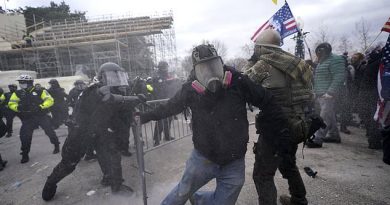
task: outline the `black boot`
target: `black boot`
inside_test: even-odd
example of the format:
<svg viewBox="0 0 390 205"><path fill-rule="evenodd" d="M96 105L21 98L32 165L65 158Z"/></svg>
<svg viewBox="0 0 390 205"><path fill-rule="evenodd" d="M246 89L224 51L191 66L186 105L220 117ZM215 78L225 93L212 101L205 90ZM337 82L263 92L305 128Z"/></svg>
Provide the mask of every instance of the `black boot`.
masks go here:
<svg viewBox="0 0 390 205"><path fill-rule="evenodd" d="M130 196L131 195L135 192L134 191L131 187L121 184L112 184L111 186L111 190L113 194L120 195Z"/></svg>
<svg viewBox="0 0 390 205"><path fill-rule="evenodd" d="M59 144L55 144L54 147L53 154L56 154L60 152Z"/></svg>
<svg viewBox="0 0 390 205"><path fill-rule="evenodd" d="M122 150L121 152L122 156L129 157L133 156L132 155L132 153L127 150Z"/></svg>
<svg viewBox="0 0 390 205"><path fill-rule="evenodd" d="M51 184L47 182L46 182L42 192L42 199L46 201L49 201L53 198L56 193L57 185L55 184Z"/></svg>
<svg viewBox="0 0 390 205"><path fill-rule="evenodd" d="M97 158L97 155L93 153L91 154L86 154L84 158L85 161L89 161L93 160Z"/></svg>
<svg viewBox="0 0 390 205"><path fill-rule="evenodd" d="M29 162L29 158L28 154L22 154L21 164L22 162L22 164L25 163Z"/></svg>
<svg viewBox="0 0 390 205"><path fill-rule="evenodd" d="M105 186L110 186L111 184L111 183L108 177L104 177L104 175L102 179L100 182L101 185L107 187Z"/></svg>
<svg viewBox="0 0 390 205"><path fill-rule="evenodd" d="M351 131L344 125L341 125L340 127L340 131L344 133L349 135L350 133L351 135Z"/></svg>

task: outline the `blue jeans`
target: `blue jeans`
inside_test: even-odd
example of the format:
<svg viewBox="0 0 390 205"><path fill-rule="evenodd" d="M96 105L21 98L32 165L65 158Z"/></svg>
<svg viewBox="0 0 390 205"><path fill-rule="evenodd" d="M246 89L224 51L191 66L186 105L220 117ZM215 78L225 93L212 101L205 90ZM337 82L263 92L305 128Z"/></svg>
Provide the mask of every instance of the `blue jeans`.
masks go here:
<svg viewBox="0 0 390 205"><path fill-rule="evenodd" d="M222 166L211 162L196 150L194 149L186 163L186 168L182 178L178 185L168 194L161 204L164 205L184 205L189 198L197 205L234 205L238 197L245 180L245 162L244 157ZM196 191L214 178L216 179L216 188L214 192Z"/></svg>

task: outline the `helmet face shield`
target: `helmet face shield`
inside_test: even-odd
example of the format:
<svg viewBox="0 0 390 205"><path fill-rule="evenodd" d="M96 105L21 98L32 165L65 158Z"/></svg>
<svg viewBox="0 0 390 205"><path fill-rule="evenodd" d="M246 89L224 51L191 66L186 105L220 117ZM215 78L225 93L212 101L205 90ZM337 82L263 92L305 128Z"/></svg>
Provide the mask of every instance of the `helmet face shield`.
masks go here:
<svg viewBox="0 0 390 205"><path fill-rule="evenodd" d="M112 70L114 71L106 71L102 73L102 79L104 84L108 86L128 86L128 77L126 73L122 71L116 71Z"/></svg>
<svg viewBox="0 0 390 205"><path fill-rule="evenodd" d="M194 68L195 72L196 79L211 92L216 92L221 86L222 88L222 81L224 73L223 69L223 65L222 61L220 57L219 57L208 60L196 64Z"/></svg>

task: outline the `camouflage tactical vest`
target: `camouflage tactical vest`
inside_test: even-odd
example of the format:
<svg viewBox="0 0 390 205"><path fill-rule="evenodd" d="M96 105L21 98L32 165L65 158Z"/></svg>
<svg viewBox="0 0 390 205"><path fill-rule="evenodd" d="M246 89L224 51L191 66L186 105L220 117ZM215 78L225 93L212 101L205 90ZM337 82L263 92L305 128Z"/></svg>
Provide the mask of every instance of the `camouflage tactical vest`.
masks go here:
<svg viewBox="0 0 390 205"><path fill-rule="evenodd" d="M262 47L260 53L259 60L255 63L250 64L246 66L244 72L255 82L272 91L277 103L281 106L285 114L288 116L290 124L290 129L297 143L301 142L305 140L308 127L305 122L308 106L313 102L312 81L312 68L301 59L296 57L289 53L277 48L268 48Z"/></svg>

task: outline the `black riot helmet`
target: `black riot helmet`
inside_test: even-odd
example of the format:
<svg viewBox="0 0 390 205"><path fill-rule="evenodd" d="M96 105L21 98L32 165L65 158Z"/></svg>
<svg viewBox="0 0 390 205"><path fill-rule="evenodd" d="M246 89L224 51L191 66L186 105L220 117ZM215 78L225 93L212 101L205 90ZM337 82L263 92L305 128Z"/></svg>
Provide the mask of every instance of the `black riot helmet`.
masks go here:
<svg viewBox="0 0 390 205"><path fill-rule="evenodd" d="M215 92L221 88L222 88L222 83L224 75L223 64L222 58L218 54L216 50L213 45L207 44L209 45L200 45L194 48L192 54L192 59L195 77L195 79L207 89L212 92Z"/></svg>
<svg viewBox="0 0 390 205"><path fill-rule="evenodd" d="M102 64L99 69L97 76L98 81L108 86L128 86L128 76L124 69L119 66L118 64L110 62L109 62Z"/></svg>

